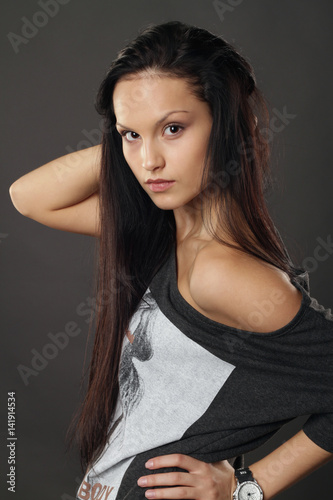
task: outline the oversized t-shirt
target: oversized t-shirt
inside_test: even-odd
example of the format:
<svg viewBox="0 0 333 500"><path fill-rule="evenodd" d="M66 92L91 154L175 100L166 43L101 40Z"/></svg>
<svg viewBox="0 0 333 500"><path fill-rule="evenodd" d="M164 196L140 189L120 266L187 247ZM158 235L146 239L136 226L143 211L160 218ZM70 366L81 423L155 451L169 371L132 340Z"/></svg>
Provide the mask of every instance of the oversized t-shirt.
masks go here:
<svg viewBox="0 0 333 500"><path fill-rule="evenodd" d="M144 464L149 458L174 453L181 453L209 463L226 459L233 463L234 458L260 446L287 422L299 416L309 416L302 428L311 440L333 454L333 314L310 296L308 273L303 273L293 279L293 284L303 293L299 311L289 323L280 329L267 333L243 330L221 324L203 315L189 304L180 294L177 284L176 248L174 246L168 258L155 275L131 319L128 330L123 342L119 373L119 396L115 413L110 426L116 426L101 456L85 476L77 491L77 498L84 500L143 500L146 489L137 485L138 478L143 475L182 470L174 466L150 471ZM251 321L258 324L270 313L279 299L278 295L272 294L253 311Z"/></svg>

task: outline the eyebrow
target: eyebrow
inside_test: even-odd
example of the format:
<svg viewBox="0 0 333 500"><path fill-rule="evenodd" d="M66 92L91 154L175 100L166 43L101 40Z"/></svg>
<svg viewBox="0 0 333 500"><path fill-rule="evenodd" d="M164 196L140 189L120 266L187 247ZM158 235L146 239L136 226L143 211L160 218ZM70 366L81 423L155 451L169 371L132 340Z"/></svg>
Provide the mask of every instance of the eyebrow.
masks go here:
<svg viewBox="0 0 333 500"><path fill-rule="evenodd" d="M174 110L169 112L165 115L159 120L156 123L156 125L158 125L162 123L169 115L176 113L185 112L185 113L189 113L189 111L185 110ZM126 129L131 127L127 127L118 122L116 122L116 125L118 125Z"/></svg>

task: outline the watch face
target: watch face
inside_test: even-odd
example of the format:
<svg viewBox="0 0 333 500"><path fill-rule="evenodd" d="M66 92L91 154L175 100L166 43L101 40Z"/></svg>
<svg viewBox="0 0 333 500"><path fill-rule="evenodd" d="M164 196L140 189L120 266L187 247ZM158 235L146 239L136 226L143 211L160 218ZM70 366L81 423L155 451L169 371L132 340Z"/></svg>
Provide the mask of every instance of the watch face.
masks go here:
<svg viewBox="0 0 333 500"><path fill-rule="evenodd" d="M244 482L240 487L238 494L238 499L241 500L262 500L262 497L261 492L259 488L255 483L251 482Z"/></svg>

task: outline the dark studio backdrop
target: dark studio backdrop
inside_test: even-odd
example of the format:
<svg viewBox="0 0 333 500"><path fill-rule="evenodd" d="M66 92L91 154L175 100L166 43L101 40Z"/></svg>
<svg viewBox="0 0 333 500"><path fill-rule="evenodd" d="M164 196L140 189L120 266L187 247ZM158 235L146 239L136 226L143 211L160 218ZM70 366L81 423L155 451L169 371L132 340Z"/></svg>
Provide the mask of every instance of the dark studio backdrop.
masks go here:
<svg viewBox="0 0 333 500"><path fill-rule="evenodd" d="M94 241L92 237L68 233L49 228L19 214L11 203L8 191L10 184L25 173L69 152L97 144L100 140L101 118L95 111L94 100L99 85L109 64L126 42L136 36L138 29L150 23L179 20L206 28L224 37L238 48L254 66L259 87L263 90L275 116L279 116L280 131L274 133L272 164L276 185L269 201L275 221L295 262L305 267L310 273L311 295L327 308L333 306L332 189L331 141L332 137L332 2L307 0L224 0L217 11L212 0L125 1L51 0L14 0L2 3L1 26L2 81L1 180L1 221L0 234L2 323L1 328L1 497L19 500L71 500L82 477L77 452L65 453L65 433L80 399L79 389L88 331L88 317L94 306L92 289ZM333 468L333 461L279 496L281 500L328 498L331 494L330 484ZM10 450L7 446L7 391L16 391L16 493L8 493L6 482ZM271 451L299 429L306 417L301 417L286 426L264 446L246 456L247 466ZM43 352L47 344L54 344L53 335L67 330L67 346L49 348L49 359L24 381L17 368L21 365L32 369L32 358Z"/></svg>

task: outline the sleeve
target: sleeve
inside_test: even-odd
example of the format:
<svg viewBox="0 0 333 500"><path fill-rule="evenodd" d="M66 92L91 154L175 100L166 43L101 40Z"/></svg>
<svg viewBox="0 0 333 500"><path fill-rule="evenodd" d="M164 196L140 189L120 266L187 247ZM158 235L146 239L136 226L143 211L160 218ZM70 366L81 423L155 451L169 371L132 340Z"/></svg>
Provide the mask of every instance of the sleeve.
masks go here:
<svg viewBox="0 0 333 500"><path fill-rule="evenodd" d="M303 425L302 429L307 436L316 444L320 447L329 452L333 454L333 413L325 413L321 414L313 414L309 416L309 417Z"/></svg>

